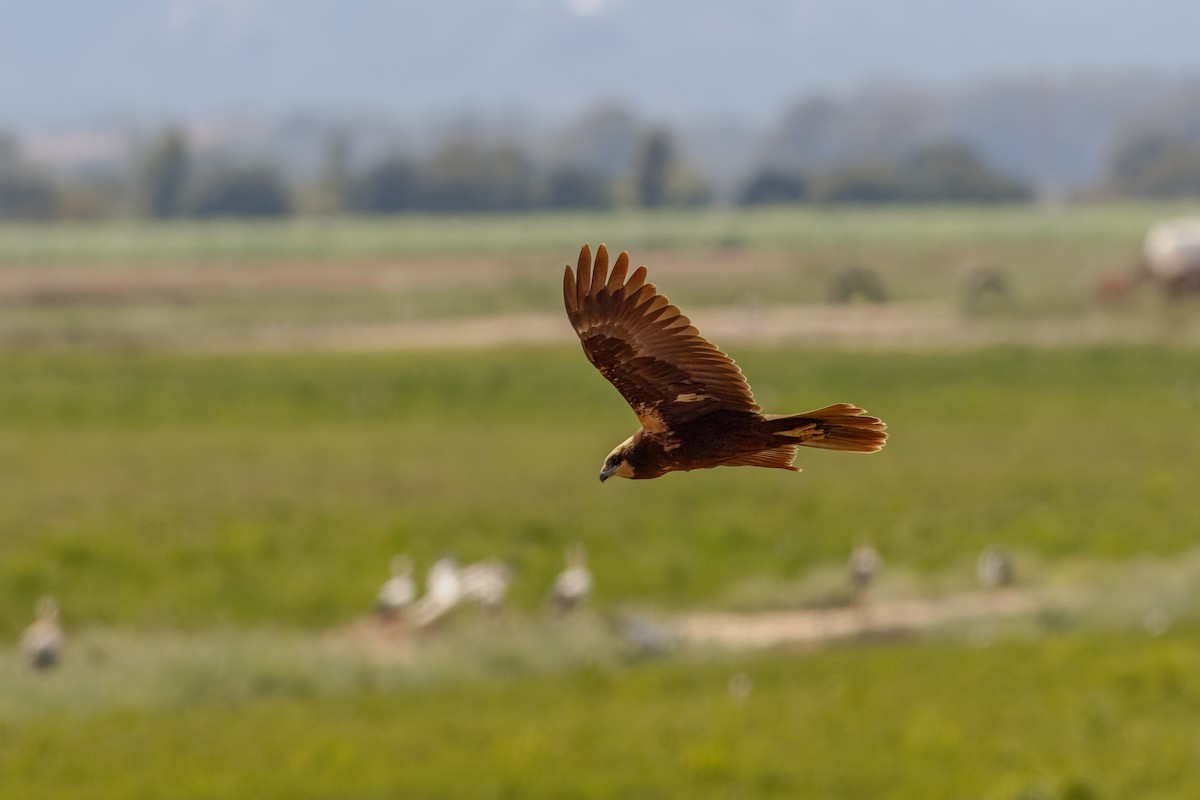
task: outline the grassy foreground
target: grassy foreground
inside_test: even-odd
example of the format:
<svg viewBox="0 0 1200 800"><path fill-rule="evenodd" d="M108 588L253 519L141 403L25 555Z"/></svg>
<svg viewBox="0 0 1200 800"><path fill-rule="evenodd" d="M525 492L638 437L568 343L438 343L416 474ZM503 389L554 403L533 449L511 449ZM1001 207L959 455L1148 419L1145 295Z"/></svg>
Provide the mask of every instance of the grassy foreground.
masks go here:
<svg viewBox="0 0 1200 800"><path fill-rule="evenodd" d="M419 691L365 689L332 698L311 697L301 686L266 697L158 711L122 711L0 724L0 775L13 797L36 798L222 797L363 798L407 796L460 798L647 797L913 798L950 797L1063 800L1191 797L1200 775L1194 720L1200 711L1200 654L1194 626L1155 637L1131 633L1001 641L983 648L936 642L905 647L718 658L704 663L677 660L631 670L597 667L562 676L517 678Z"/></svg>

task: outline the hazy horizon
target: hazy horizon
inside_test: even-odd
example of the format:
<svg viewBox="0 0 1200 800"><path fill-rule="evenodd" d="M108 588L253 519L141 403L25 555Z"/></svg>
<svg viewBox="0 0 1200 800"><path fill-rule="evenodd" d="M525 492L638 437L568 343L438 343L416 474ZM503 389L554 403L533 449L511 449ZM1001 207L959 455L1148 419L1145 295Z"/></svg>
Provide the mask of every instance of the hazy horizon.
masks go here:
<svg viewBox="0 0 1200 800"><path fill-rule="evenodd" d="M510 113L560 120L604 100L619 100L646 115L671 119L736 118L762 124L800 97L815 92L843 93L877 80L945 89L987 79L1038 76L1057 81L1094 73L1146 72L1169 77L1200 75L1200 50L1193 41L1200 8L1183 0L1167 0L1152 11L1131 2L1095 5L1071 0L1049 7L1034 0L977 3L968 8L943 0L913 0L900 7L882 0L792 2L769 0L747 10L708 0L460 0L452 6L366 0L351 7L320 0L287 4L281 0L115 0L102 6L52 1L38 4L9 3L0 37L6 68L0 71L0 128L21 131L91 125L116 120L147 122L234 115L375 114L401 118Z"/></svg>

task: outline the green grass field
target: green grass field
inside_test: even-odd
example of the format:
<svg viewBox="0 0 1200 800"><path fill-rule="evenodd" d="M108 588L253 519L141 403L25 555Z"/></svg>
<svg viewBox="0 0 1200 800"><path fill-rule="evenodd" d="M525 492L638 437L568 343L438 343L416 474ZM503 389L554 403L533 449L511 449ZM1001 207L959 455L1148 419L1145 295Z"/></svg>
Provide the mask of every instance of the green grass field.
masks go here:
<svg viewBox="0 0 1200 800"><path fill-rule="evenodd" d="M1157 638L1131 633L1004 641L985 648L935 643L802 654L730 656L700 662L674 661L625 669L586 666L568 675L507 678L483 683L398 691L364 688L335 697L314 697L300 684L261 697L217 700L160 711L119 710L83 716L64 714L0 727L0 769L7 791L24 798L228 797L381 798L402 795L436 798L685 797L1055 798L1189 798L1200 776L1194 720L1200 711L1200 670L1194 625ZM730 680L742 672L752 681L749 696L731 695Z"/></svg>
<svg viewBox="0 0 1200 800"><path fill-rule="evenodd" d="M409 216L373 219L300 219L276 222L98 223L0 226L0 266L31 264L169 264L232 261L333 259L341 261L405 258L434 255L556 253L576 249L581 241L602 241L638 249L737 247L838 248L852 253L859 247L909 248L915 246L950 246L967 241L976 245L1031 243L1069 253L1071 248L1098 244L1132 248L1134 255L1148 225L1160 217L1197 213L1196 204L1079 205L1047 208L1036 206L902 206L818 208L719 209L710 211L631 211L611 213L450 216Z"/></svg>
<svg viewBox="0 0 1200 800"><path fill-rule="evenodd" d="M739 356L766 407L796 412L843 399L861 403L891 423L893 440L878 457L803 452L804 474L728 469L602 486L596 478L601 458L637 424L616 393L572 347L462 354L289 356L13 355L0 357L0 458L11 467L0 522L7 555L0 567L0 617L15 625L38 592L53 591L95 623L198 626L229 622L312 626L332 623L363 608L392 552L407 549L423 566L449 550L466 559L501 557L517 570L516 602L528 607L540 601L568 543L580 539L591 551L606 600L675 606L713 601L745 582L786 581L819 564L842 559L856 540L867 539L917 571L969 562L986 544L1001 544L1042 557L1168 555L1193 547L1200 520L1192 477L1200 472L1196 360L1192 352L1148 348L1049 351L1005 349L955 355L749 350Z"/></svg>
<svg viewBox="0 0 1200 800"><path fill-rule="evenodd" d="M803 474L724 470L600 486L598 460L633 424L617 396L570 347L455 354L185 357L109 354L8 354L2 360L0 452L9 468L0 520L2 619L16 631L42 591L58 595L77 642L62 670L29 676L7 655L0 722L0 776L22 797L228 796L383 797L403 790L425 796L777 796L1186 797L1200 770L1193 745L1198 647L1189 602L1166 637L1147 636L1133 624L1044 623L1011 631L982 651L971 637L826 652L702 657L684 652L652 667L628 660L604 634L565 649L552 630L528 628L568 541L585 541L599 581L597 611L804 604L807 574L840 565L855 540L876 542L904 582L891 592L935 592L970 585L973 556L986 544L1004 543L1033 566L1024 579L1036 585L1084 563L1188 557L1200 525L1191 479L1200 467L1200 395L1192 352L1166 349L1001 349L959 354L879 354L778 349L740 353L744 368L772 408L799 409L842 398L858 399L892 423L893 440L879 457L805 453ZM496 645L476 622L421 664L399 669L304 644L306 633L361 616L396 550L411 551L422 567L443 551L468 559L497 555L515 566L513 629ZM739 670L755 681L749 700L730 698L725 684Z"/></svg>
<svg viewBox="0 0 1200 800"><path fill-rule="evenodd" d="M630 250L635 261L646 264L671 299L686 308L825 304L839 275L851 268L869 267L881 278L891 302L902 308L943 308L968 318L985 314L1010 320L1157 317L1165 312L1149 287L1125 302L1098 306L1092 288L1102 276L1127 273L1139 257L1142 235L1156 217L1195 212L1191 206L1068 206L1070 207L793 209L630 214L494 217L298 220L283 222L0 226L0 347L207 347L351 326L384 326L420 320L560 311L560 271L585 241ZM1007 291L1001 302L978 303L965 294L966 276L983 267L1002 271Z"/></svg>
<svg viewBox="0 0 1200 800"><path fill-rule="evenodd" d="M772 302L817 303L839 247L880 259L908 278L906 302L951 302L946 280L967 256L1027 253L1018 275L1024 312L1059 314L1078 298L1078 263L1120 267L1158 207L1075 210L908 210L602 218L430 220L162 227L0 229L0 278L238 274L327 257L331 266L395 259L416 283L330 294L324 284L278 298L269 280L241 295L166 297L130 282L119 295L9 296L0 318L0 626L11 644L0 646L0 793L17 798L240 797L723 797L1087 799L1190 798L1200 779L1195 720L1200 709L1200 502L1200 364L1195 348L1162 335L1155 344L850 349L811 344L730 346L767 410L796 412L848 399L888 421L893 439L879 456L802 451L803 474L724 468L642 482L596 481L601 458L637 424L617 394L584 359L565 326L560 345L406 352L182 352L177 345L213 326L288 320L303 328L360 319L389 319L402 300L432 317L557 309L561 264L583 238L631 239L664 266L662 284L682 304L729 305L745 298L713 269L711 245L738 246ZM752 653L685 646L653 658L617 632L622 619L661 621L691 610L797 608L843 601L842 571L851 546L869 540L887 559L876 601L950 595L975 587L974 558L988 544L1016 553L1020 590L1067 592L1087 602L1011 620L984 620L911 637ZM363 619L397 551L412 553L420 575L438 555L504 559L515 571L510 607L499 621L468 613L419 641L378 639ZM36 675L22 665L14 643L41 593L58 597L70 640L60 669ZM541 606L567 544L585 543L598 586L590 611L573 620L547 618ZM454 301L454 268L488 279ZM740 672L753 684L745 697L729 689ZM688 280L688 251L707 261ZM336 233L314 255L315 229Z"/></svg>

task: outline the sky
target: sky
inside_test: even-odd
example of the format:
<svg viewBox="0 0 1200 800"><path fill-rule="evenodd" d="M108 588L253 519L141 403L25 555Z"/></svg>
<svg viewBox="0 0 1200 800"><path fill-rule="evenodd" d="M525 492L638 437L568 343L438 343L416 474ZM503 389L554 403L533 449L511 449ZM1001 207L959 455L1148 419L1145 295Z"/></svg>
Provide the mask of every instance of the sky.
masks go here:
<svg viewBox="0 0 1200 800"><path fill-rule="evenodd" d="M877 80L943 87L996 77L1074 77L1088 73L1147 71L1173 76L1200 74L1200 3L1193 0L971 0L760 0L744 3L713 0L160 0L0 0L0 127L19 130L127 119L151 121L237 114L376 113L400 117L508 110L558 119L605 100L620 100L645 113L670 119L738 117L761 122L776 115L789 103L810 92L840 92Z"/></svg>

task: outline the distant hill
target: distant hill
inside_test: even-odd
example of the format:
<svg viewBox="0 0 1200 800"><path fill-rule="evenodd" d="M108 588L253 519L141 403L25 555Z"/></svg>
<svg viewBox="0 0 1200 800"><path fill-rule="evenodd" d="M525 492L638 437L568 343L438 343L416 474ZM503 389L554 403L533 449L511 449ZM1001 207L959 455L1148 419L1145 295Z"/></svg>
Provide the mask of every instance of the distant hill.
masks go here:
<svg viewBox="0 0 1200 800"><path fill-rule="evenodd" d="M901 159L925 143L951 139L968 144L992 166L1052 194L1086 187L1101 181L1115 145L1124 137L1152 128L1190 137L1200 136L1200 79L1173 79L1147 75L1129 74L1058 80L1038 78L986 80L951 90L932 90L893 85L877 85L839 96L813 95L788 107L773 127L760 153L763 162L809 170L851 160Z"/></svg>

